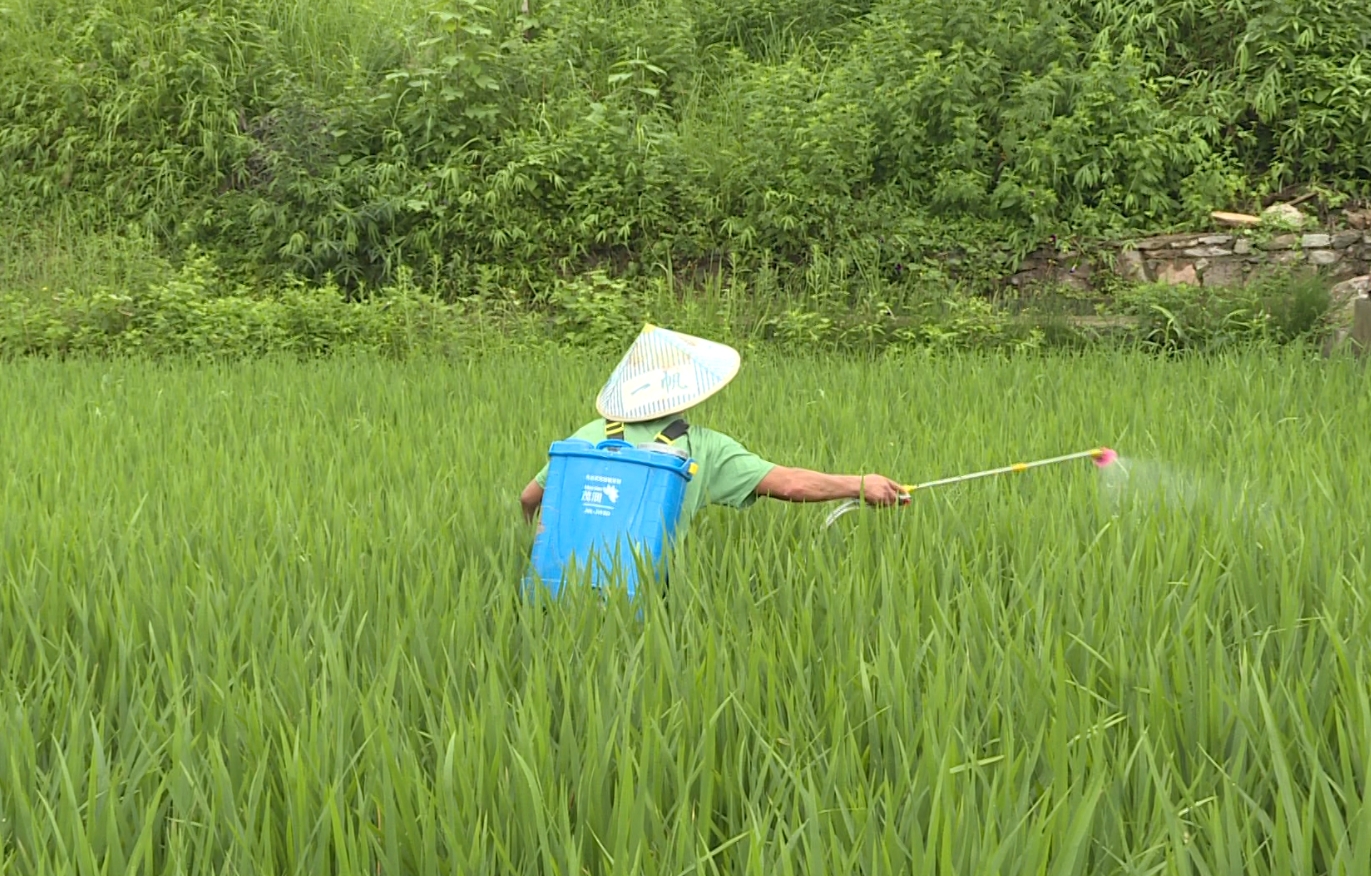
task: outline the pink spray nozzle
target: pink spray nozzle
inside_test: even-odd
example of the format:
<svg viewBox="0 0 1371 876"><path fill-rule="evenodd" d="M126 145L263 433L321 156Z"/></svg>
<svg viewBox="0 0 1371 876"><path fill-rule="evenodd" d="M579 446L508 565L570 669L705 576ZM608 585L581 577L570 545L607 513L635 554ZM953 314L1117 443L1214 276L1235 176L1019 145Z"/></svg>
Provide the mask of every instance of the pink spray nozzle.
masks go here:
<svg viewBox="0 0 1371 876"><path fill-rule="evenodd" d="M1109 448L1101 448L1094 456L1094 463L1100 468L1104 468L1117 460L1118 457L1117 452Z"/></svg>

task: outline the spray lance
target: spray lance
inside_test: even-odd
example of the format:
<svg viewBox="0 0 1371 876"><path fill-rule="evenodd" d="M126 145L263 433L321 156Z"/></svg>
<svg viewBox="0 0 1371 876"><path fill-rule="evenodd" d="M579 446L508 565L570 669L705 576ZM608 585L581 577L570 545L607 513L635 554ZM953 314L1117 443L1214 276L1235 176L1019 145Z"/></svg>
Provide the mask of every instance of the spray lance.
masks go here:
<svg viewBox="0 0 1371 876"><path fill-rule="evenodd" d="M900 497L901 504L907 504L910 500L910 495L915 491L1002 474L1022 472L1032 468L1090 457L1098 468L1104 468L1117 460L1117 453L1109 448L1095 448L1090 450L1077 452L1030 462L1023 462L977 472L950 477L921 484L903 485L904 494ZM861 499L851 499L842 503L829 514L825 522L825 528L830 527L839 517L861 506Z"/></svg>

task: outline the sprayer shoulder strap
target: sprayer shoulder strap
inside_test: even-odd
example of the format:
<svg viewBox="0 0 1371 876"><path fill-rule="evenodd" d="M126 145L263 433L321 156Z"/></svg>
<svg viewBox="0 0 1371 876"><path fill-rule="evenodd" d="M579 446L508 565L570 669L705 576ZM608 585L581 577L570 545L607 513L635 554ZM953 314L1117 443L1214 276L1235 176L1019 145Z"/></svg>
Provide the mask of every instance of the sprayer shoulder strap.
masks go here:
<svg viewBox="0 0 1371 876"><path fill-rule="evenodd" d="M686 434L689 428L689 424L684 418L677 418L664 427L654 439L659 443L670 444L681 437Z"/></svg>
<svg viewBox="0 0 1371 876"><path fill-rule="evenodd" d="M690 424L683 418L676 418L659 432L654 439L657 443L670 444L687 433ZM606 438L623 440L625 426L624 422L610 421L606 423Z"/></svg>

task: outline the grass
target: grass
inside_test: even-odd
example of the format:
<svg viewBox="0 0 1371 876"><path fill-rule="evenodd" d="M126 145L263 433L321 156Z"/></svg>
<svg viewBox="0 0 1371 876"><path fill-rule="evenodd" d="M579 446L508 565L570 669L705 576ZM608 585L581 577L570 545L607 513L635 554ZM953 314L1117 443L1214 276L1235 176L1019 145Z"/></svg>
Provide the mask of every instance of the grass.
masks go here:
<svg viewBox="0 0 1371 876"><path fill-rule="evenodd" d="M1371 814L1365 782L1371 739L1367 547L1371 404L1363 369L1288 352L1167 361L1123 354L1027 359L911 356L866 362L748 356L737 382L695 415L781 462L921 480L1108 443L1126 458L1108 479L1086 463L930 492L904 510L849 515L826 533L823 508L763 503L743 514L712 510L698 525L667 598L648 592L643 622L619 599L602 609L575 598L543 615L513 599L533 533L520 521L516 497L550 443L584 420L609 361L571 354L391 365L372 359L206 366L24 361L3 365L0 494L0 871L22 873L1185 873L1366 873L1371 866Z"/></svg>
<svg viewBox="0 0 1371 876"><path fill-rule="evenodd" d="M21 229L7 223L0 228L0 293L14 293L35 301L69 290L83 291L99 287L140 292L150 284L163 283L175 278L175 268L157 254L154 244L137 234L97 234L64 227L58 222L46 226Z"/></svg>

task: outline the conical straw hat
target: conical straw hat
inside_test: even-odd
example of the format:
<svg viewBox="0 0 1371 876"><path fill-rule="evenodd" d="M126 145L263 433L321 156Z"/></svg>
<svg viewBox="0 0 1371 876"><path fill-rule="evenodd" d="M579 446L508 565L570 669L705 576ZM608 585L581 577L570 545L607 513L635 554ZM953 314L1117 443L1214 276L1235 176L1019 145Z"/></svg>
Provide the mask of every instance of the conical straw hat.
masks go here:
<svg viewBox="0 0 1371 876"><path fill-rule="evenodd" d="M651 420L688 409L716 393L729 383L740 369L740 354L726 345L647 324L618 364L599 394L595 404L599 413L608 421L635 422Z"/></svg>

